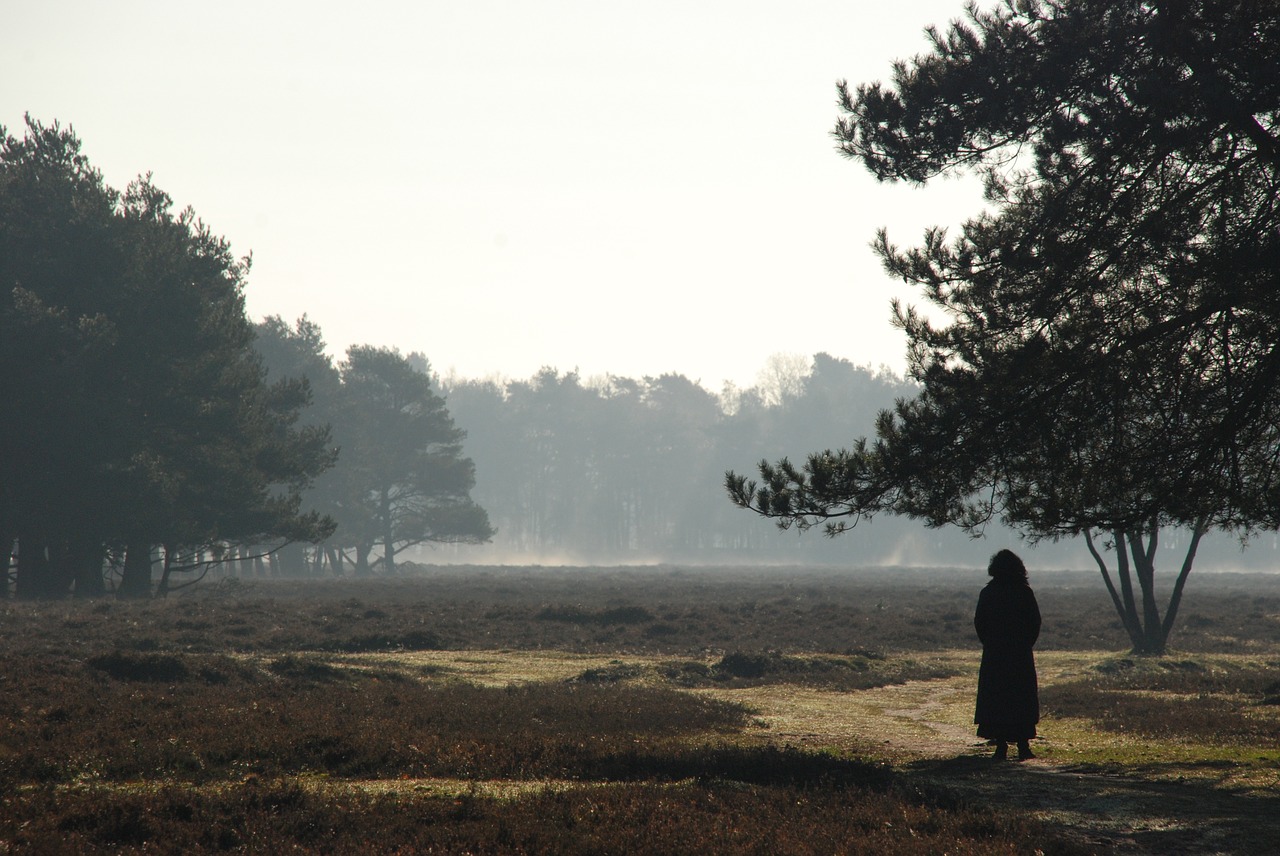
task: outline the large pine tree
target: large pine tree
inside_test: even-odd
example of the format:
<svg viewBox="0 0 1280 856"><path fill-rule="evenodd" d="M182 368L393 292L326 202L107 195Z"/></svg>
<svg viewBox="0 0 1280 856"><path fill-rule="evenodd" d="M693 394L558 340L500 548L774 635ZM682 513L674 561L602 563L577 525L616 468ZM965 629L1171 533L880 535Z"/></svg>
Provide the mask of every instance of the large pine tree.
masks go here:
<svg viewBox="0 0 1280 856"><path fill-rule="evenodd" d="M212 551L246 540L321 537L331 526L318 515L301 511L301 489L328 464L324 432L294 425L306 391L286 385L268 387L252 342L253 329L244 312L243 289L248 266L188 210L174 213L171 199L144 177L119 194L90 166L73 131L29 120L23 139L3 134L0 167L0 391L7 417L0 421L0 540L18 546L18 594L40 596L102 591L105 556L124 557L121 594L149 594L154 551L165 557Z"/></svg>
<svg viewBox="0 0 1280 856"><path fill-rule="evenodd" d="M813 456L804 467L764 464L759 484L731 474L727 484L737 503L802 526L827 520L835 532L860 515L884 509L977 530L997 515L1034 538L1085 535L1137 651L1163 652L1201 535L1213 528L1244 532L1280 524L1280 145L1280 6L1256 0L1018 0L931 32L932 50L894 68L892 83L838 88L844 114L834 131L844 152L884 180L920 183L970 170L984 179L988 211L967 222L955 239L934 228L917 248L898 249L882 231L875 245L889 273L919 287L936 312L896 306L896 319L908 336L911 374L924 385L921 396L882 416L875 440L841 453ZM1191 531L1164 616L1155 597L1155 559L1161 530L1173 524ZM1108 571L1102 545L1116 549L1118 587Z"/></svg>

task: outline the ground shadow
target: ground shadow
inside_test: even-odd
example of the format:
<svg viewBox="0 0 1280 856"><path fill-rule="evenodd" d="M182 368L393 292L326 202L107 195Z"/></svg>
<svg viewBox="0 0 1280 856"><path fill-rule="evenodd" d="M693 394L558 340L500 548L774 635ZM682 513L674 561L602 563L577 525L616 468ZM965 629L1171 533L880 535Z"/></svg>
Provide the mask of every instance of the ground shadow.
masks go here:
<svg viewBox="0 0 1280 856"><path fill-rule="evenodd" d="M672 748L659 752L640 750L606 755L584 761L574 772L579 778L609 781L678 781L692 779L705 781L724 780L756 785L814 787L857 787L885 790L895 782L896 776L886 765L812 752L791 747L761 746L745 747L709 745L700 747Z"/></svg>
<svg viewBox="0 0 1280 856"><path fill-rule="evenodd" d="M1146 772L1119 774L1040 761L1026 763L996 762L989 757L968 755L949 759L918 761L902 768L903 775L928 788L967 804L1032 812L1073 839L1108 852L1166 854L1199 853L1248 854L1270 852L1280 838L1280 794L1233 790L1201 781L1177 781L1175 777L1189 769L1185 764L1147 765Z"/></svg>

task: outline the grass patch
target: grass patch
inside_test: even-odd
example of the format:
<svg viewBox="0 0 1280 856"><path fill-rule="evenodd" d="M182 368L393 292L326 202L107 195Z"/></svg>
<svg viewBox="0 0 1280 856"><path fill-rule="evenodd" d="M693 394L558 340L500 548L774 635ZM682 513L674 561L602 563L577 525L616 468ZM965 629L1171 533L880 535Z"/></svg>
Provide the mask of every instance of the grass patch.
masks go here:
<svg viewBox="0 0 1280 856"><path fill-rule="evenodd" d="M1165 741L1187 741L1206 746L1273 747L1280 739L1280 713L1272 700L1277 690L1277 671L1280 661L1209 656L1156 658L1109 657L1096 663L1087 674L1043 688L1040 698L1047 714L1057 717L1080 719L1111 733L1130 734Z"/></svg>

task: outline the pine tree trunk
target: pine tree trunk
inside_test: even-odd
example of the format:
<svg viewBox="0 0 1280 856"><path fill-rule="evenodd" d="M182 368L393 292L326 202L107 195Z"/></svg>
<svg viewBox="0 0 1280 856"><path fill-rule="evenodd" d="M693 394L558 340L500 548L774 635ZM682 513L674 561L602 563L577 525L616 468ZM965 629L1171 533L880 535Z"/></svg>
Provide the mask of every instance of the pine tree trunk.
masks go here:
<svg viewBox="0 0 1280 856"><path fill-rule="evenodd" d="M127 545L120 586L117 593L120 598L142 598L149 597L151 593L151 581L152 563L151 548L149 543L134 540Z"/></svg>
<svg viewBox="0 0 1280 856"><path fill-rule="evenodd" d="M1206 532L1206 521L1202 518L1195 527L1177 579L1170 597L1163 625L1163 633L1166 643L1171 633L1180 605L1182 595L1187 578L1191 570L1200 540Z"/></svg>
<svg viewBox="0 0 1280 856"><path fill-rule="evenodd" d="M1118 530L1113 534L1117 555L1117 574L1120 580L1124 610L1123 617L1136 652L1144 646L1144 635L1136 606L1130 572L1130 567L1126 533Z"/></svg>
<svg viewBox="0 0 1280 856"><path fill-rule="evenodd" d="M15 596L22 599L35 599L49 596L50 585L49 580L50 571L45 544L37 538L27 535L18 539L18 552L15 591Z"/></svg>
<svg viewBox="0 0 1280 856"><path fill-rule="evenodd" d="M273 554L273 559L278 566L279 575L290 577L299 577L306 576L309 570L304 548L302 544L294 542L285 544Z"/></svg>
<svg viewBox="0 0 1280 856"><path fill-rule="evenodd" d="M394 558L395 554L394 545L394 524L389 493L385 488L381 494L380 508L382 517L383 529L383 546L385 573L392 576L395 572Z"/></svg>
<svg viewBox="0 0 1280 856"><path fill-rule="evenodd" d="M0 571L3 575L0 579L0 599L7 599L10 594L10 584L13 565L15 540L12 534L0 531Z"/></svg>
<svg viewBox="0 0 1280 856"><path fill-rule="evenodd" d="M1130 532L1130 547L1142 595L1142 620L1144 644L1141 653L1151 655L1163 655L1165 651L1165 637L1155 591L1155 571L1154 564L1158 541L1158 528L1153 526L1147 537L1147 544L1143 543L1142 532Z"/></svg>
<svg viewBox="0 0 1280 856"><path fill-rule="evenodd" d="M71 563L74 576L74 590L76 598L91 598L100 597L105 594L105 582L103 576L103 548L99 544L87 543L77 545L69 551L68 559Z"/></svg>
<svg viewBox="0 0 1280 856"><path fill-rule="evenodd" d="M82 554L71 541L63 538L56 538L48 542L47 557L48 563L42 586L44 590L42 597L57 598L64 597L70 594L80 569L79 564Z"/></svg>
<svg viewBox="0 0 1280 856"><path fill-rule="evenodd" d="M1136 624L1136 617L1126 607L1126 602L1117 590L1109 572L1104 558L1095 546L1091 532L1086 530L1084 534L1087 546L1090 552L1099 568L1116 611L1135 649L1142 644L1142 635L1140 627Z"/></svg>
<svg viewBox="0 0 1280 856"><path fill-rule="evenodd" d="M1158 544L1158 527L1152 526L1149 531L1118 531L1114 533L1119 584L1119 591L1113 583L1104 558L1095 546L1091 533L1085 532L1086 543L1101 572L1117 613L1132 643L1132 653L1136 655L1164 656L1173 629L1187 578L1192 567L1199 542L1207 530L1205 521L1199 521L1192 530L1192 537L1162 619L1155 589L1155 561ZM1135 597L1130 571L1131 562L1137 579L1141 603Z"/></svg>
<svg viewBox="0 0 1280 856"><path fill-rule="evenodd" d="M177 557L175 549L167 545L164 548L164 557L161 577L157 589L157 597L162 598L167 597L170 590L171 582L171 577L174 567L174 562Z"/></svg>

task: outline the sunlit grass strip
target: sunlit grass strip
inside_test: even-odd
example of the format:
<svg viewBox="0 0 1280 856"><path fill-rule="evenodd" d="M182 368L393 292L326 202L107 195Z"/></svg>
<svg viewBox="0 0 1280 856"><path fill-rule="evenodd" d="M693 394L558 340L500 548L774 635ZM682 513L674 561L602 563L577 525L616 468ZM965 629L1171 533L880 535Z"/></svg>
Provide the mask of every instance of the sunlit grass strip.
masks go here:
<svg viewBox="0 0 1280 856"><path fill-rule="evenodd" d="M592 669L603 669L622 664L637 665L650 672L656 672L657 666L671 658L652 656L582 654L561 651L470 650L466 651L423 651L352 654L332 658L332 662L353 665L373 663L396 667L408 674L422 674L422 670L440 670L441 674L480 686L498 688L514 685L566 681Z"/></svg>
<svg viewBox="0 0 1280 856"><path fill-rule="evenodd" d="M470 779L451 777L403 777L380 779L352 779L312 773L264 777L250 774L233 781L194 782L171 778L111 782L102 780L85 779L53 786L53 792L67 794L115 794L148 795L171 791L215 795L256 788L298 787L318 793L331 795L353 793L441 798L473 797L494 800L510 800L551 792L635 787L637 782L563 779ZM696 782L696 777L648 784L671 788L684 787ZM48 790L50 786L28 783L14 789L18 793Z"/></svg>

